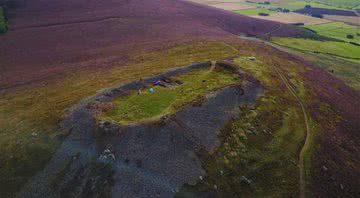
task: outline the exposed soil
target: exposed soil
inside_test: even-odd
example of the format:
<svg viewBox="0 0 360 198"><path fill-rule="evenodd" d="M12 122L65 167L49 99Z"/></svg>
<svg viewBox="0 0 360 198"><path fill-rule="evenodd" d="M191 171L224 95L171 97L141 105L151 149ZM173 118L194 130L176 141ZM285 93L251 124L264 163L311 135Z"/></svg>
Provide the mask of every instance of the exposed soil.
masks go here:
<svg viewBox="0 0 360 198"><path fill-rule="evenodd" d="M96 121L93 117L94 110L87 108L90 102L109 102L115 97L144 85L138 82L132 83L111 89L86 100L76 107L62 125L71 130L71 135L67 138L44 170L32 179L25 187L22 192L22 197L59 197L63 196L72 197L116 197L120 195L124 197L172 197L184 183L195 184L199 177L206 175L195 153L200 149L211 151L218 146L217 134L227 121L238 116L239 106L246 104L253 104L262 90L259 84L255 81L249 81L245 78L242 86L231 86L207 95L200 104L186 106L173 115L164 119L160 122L114 127L110 133L97 133ZM211 63L194 65L171 71L161 75L145 79L144 83L148 84L157 79L183 73L195 68L211 68Z"/></svg>

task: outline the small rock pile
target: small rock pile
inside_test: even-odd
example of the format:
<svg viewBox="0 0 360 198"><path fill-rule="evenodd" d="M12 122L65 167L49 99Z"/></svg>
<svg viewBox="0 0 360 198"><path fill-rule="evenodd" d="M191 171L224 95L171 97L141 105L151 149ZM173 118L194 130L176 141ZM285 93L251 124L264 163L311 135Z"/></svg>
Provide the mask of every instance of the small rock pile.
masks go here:
<svg viewBox="0 0 360 198"><path fill-rule="evenodd" d="M116 158L114 154L114 152L113 154L109 148L107 148L100 154L99 159L102 162L108 163L116 160Z"/></svg>
<svg viewBox="0 0 360 198"><path fill-rule="evenodd" d="M100 121L98 125L97 135L116 135L120 134L120 126L117 124L107 121Z"/></svg>

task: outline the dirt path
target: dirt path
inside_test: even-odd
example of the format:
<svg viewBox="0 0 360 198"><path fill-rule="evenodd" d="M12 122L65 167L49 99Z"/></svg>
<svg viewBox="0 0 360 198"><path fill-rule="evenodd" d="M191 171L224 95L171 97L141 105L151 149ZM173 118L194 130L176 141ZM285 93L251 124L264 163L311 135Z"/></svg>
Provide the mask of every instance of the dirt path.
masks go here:
<svg viewBox="0 0 360 198"><path fill-rule="evenodd" d="M300 106L303 113L305 125L306 127L306 135L304 144L302 148L301 149L299 156L299 166L300 176L299 180L300 188L300 198L305 198L306 190L305 174L304 165L304 156L310 145L310 131L308 115L307 115L304 104L301 100L297 95L295 90L294 89L289 83L287 79L279 70L276 66L273 66L274 69L286 86L287 88L296 99ZM251 37L239 36L239 37L243 39L250 40L263 43L271 46L279 50L288 53L290 52L285 48L281 46L278 46L267 41L259 40L261 39Z"/></svg>
<svg viewBox="0 0 360 198"><path fill-rule="evenodd" d="M305 174L304 165L304 157L305 153L308 149L310 144L310 131L308 115L307 115L305 107L303 103L296 93L296 92L293 87L289 83L287 78L282 74L276 66L272 66L276 72L280 77L282 81L286 86L287 88L296 99L300 106L303 113L305 125L306 127L306 136L304 144L300 152L299 157L299 171L300 176L299 180L300 188L300 198L305 198L306 188Z"/></svg>

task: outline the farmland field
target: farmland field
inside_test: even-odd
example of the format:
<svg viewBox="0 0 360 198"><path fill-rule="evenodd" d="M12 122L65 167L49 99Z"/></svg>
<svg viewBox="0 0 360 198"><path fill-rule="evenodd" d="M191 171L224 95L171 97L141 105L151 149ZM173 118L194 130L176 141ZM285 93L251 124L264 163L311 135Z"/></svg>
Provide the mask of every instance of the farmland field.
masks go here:
<svg viewBox="0 0 360 198"><path fill-rule="evenodd" d="M284 4L283 4L280 6L291 10L295 10L303 8L307 5L308 5L312 6L310 7L319 8L333 9L338 8L330 5L321 4L314 1L306 2L308 1L294 1L296 2L291 2Z"/></svg>
<svg viewBox="0 0 360 198"><path fill-rule="evenodd" d="M316 2L321 3L327 5L335 6L335 7L351 9L359 5L359 1L357 0L315 0Z"/></svg>
<svg viewBox="0 0 360 198"><path fill-rule="evenodd" d="M328 23L329 21L325 19L322 19L308 16L300 14L294 13L274 13L276 14L272 14L269 16L253 16L253 18L263 19L265 20L274 21L282 23L290 24L299 23L303 23L307 25L313 25L317 24Z"/></svg>
<svg viewBox="0 0 360 198"><path fill-rule="evenodd" d="M301 1L284 1L286 2L278 3L274 3L266 5L263 4L257 5L258 7L271 8L283 8L288 9L291 11L292 11L304 8L306 5L310 5L312 7L321 8L334 9L338 9L338 8L333 6L317 3L313 1L309 2Z"/></svg>
<svg viewBox="0 0 360 198"><path fill-rule="evenodd" d="M294 11L294 12L303 14L314 15L331 15L348 16L357 16L355 12L348 10L329 9L321 8L315 8L311 7L313 8L305 8L297 10Z"/></svg>
<svg viewBox="0 0 360 198"><path fill-rule="evenodd" d="M324 15L324 18L329 20L336 21L344 22L348 24L353 25L360 26L360 16L345 16L329 15Z"/></svg>
<svg viewBox="0 0 360 198"><path fill-rule="evenodd" d="M360 31L358 27L345 24L341 22L333 22L329 23L316 25L310 25L304 26L315 31L320 35L329 37L345 41L352 42L360 43L360 34L359 36ZM347 38L347 35L351 35L355 38L351 39Z"/></svg>
<svg viewBox="0 0 360 198"><path fill-rule="evenodd" d="M273 38L272 41L273 42L279 45L301 50L320 53L328 54L344 58L354 59L355 62L359 62L360 47L347 43L338 42L330 41L318 41L306 39L288 38Z"/></svg>
<svg viewBox="0 0 360 198"><path fill-rule="evenodd" d="M247 9L254 8L253 6L244 4L242 3L217 3L215 4L211 4L211 6L222 9L226 10L230 10L231 11L236 10Z"/></svg>
<svg viewBox="0 0 360 198"><path fill-rule="evenodd" d="M237 10L233 12L235 12L242 15L250 16L259 15L259 13L263 13L270 14L277 13L272 11L271 11L267 9L262 9L259 8L255 9L251 9Z"/></svg>

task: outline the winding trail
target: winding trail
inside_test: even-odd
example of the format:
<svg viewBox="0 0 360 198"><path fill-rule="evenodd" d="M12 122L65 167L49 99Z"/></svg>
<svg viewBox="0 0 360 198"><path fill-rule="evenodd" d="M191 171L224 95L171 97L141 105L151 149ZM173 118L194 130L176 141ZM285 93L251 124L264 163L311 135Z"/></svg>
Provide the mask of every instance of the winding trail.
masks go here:
<svg viewBox="0 0 360 198"><path fill-rule="evenodd" d="M299 176L300 192L300 198L305 198L306 190L305 172L304 167L304 156L310 145L310 131L309 120L308 116L306 112L305 106L300 98L299 98L294 89L290 84L287 79L276 66L272 66L275 71L279 76L284 84L285 84L287 88L295 98L299 104L303 113L306 130L305 136L305 141L301 150L299 154L299 170L300 178ZM270 42L261 40L257 38L242 36L238 36L243 39L244 39L263 43L271 46L279 50L284 52L289 53L287 49L281 46L276 45Z"/></svg>
<svg viewBox="0 0 360 198"><path fill-rule="evenodd" d="M303 113L305 125L306 127L306 131L305 135L306 135L305 141L299 155L299 172L300 176L299 180L300 188L300 198L305 198L306 190L305 172L304 167L304 156L310 145L310 129L308 115L307 115L305 107L303 103L296 93L296 92L293 87L289 83L287 78L282 74L276 66L272 66L276 72L280 77L282 81L286 86L287 88L296 99L300 106Z"/></svg>

